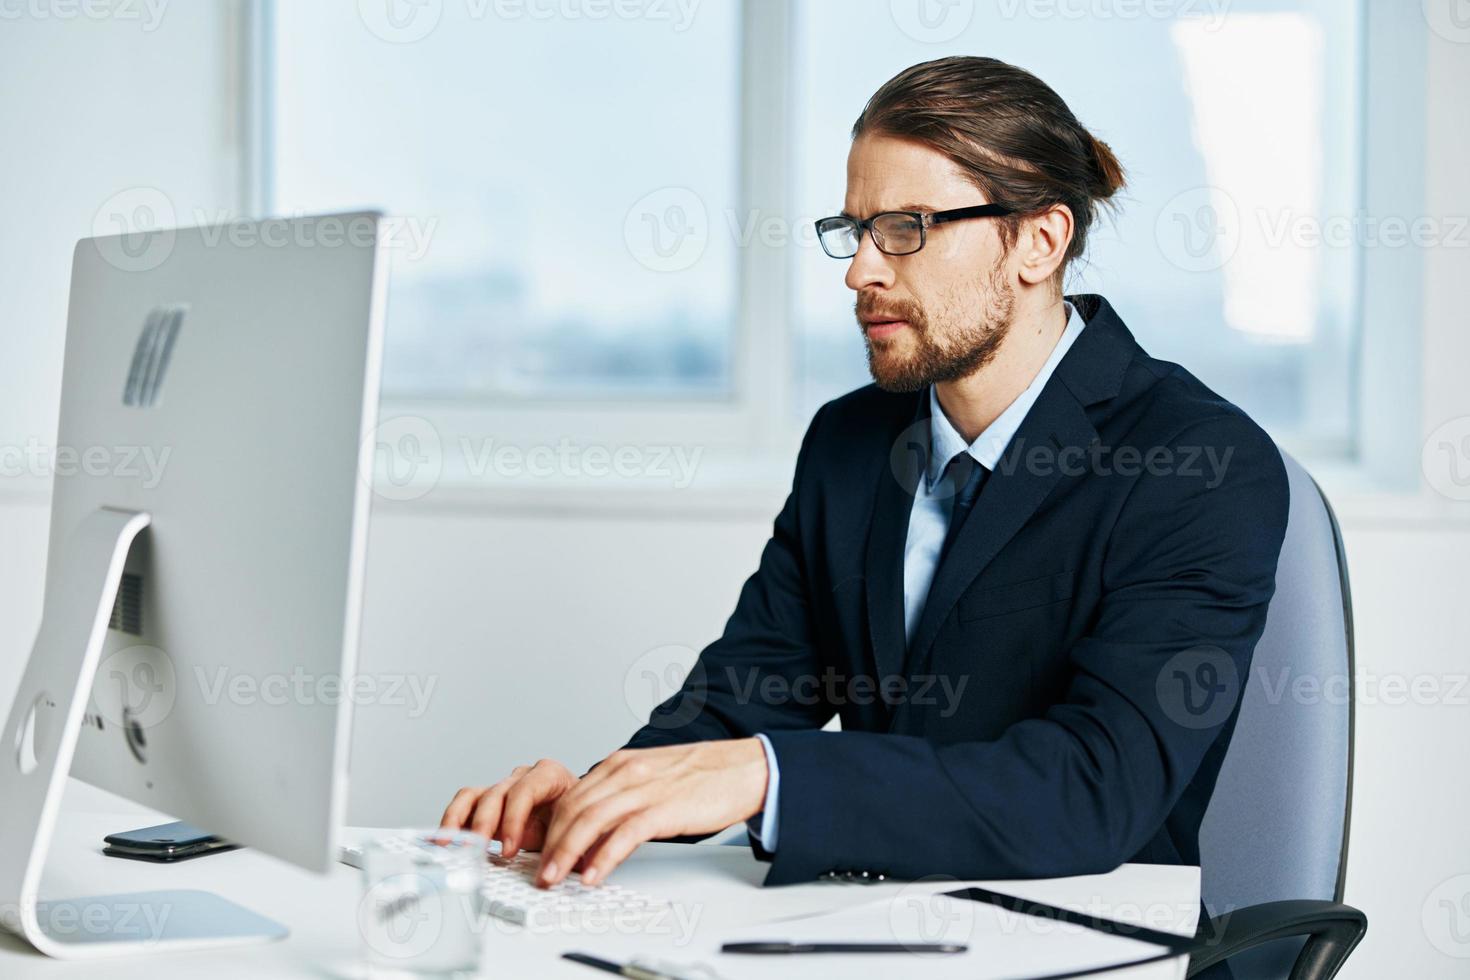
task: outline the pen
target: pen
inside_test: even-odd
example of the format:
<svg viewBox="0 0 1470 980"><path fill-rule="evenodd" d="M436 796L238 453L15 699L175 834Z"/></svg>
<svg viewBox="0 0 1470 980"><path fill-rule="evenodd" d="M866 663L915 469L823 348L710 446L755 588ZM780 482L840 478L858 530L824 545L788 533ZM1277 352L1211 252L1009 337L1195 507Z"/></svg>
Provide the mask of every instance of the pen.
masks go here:
<svg viewBox="0 0 1470 980"><path fill-rule="evenodd" d="M917 952L951 954L967 952L968 946L961 944L933 943L795 943L775 941L728 943L720 947L723 953L752 954L854 953L894 953Z"/></svg>
<svg viewBox="0 0 1470 980"><path fill-rule="evenodd" d="M637 980L677 980L667 974L646 969L633 965L622 965L583 953L569 952L563 954L562 958L607 972Z"/></svg>

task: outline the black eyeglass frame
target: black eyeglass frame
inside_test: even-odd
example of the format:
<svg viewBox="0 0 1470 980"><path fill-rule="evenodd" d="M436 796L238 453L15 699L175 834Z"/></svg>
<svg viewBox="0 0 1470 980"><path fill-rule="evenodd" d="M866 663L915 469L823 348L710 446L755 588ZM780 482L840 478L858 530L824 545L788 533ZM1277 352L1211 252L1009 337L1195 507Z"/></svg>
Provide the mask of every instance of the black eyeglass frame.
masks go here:
<svg viewBox="0 0 1470 980"><path fill-rule="evenodd" d="M870 236L873 223L886 216L901 215L914 219L919 225L919 242L915 248L904 251L889 251L874 237L874 245L885 254L898 256L916 253L925 246L927 228L934 225L973 218L1006 216L1016 213L1015 209L1003 203L992 203L931 212L901 210L879 212L864 220L844 215L838 215L821 218L814 223L819 241L825 253L836 259L849 259L856 255L857 249L850 255L833 255L823 240L823 224L835 221L843 222L855 228L856 246L860 248L863 232L868 232Z"/></svg>

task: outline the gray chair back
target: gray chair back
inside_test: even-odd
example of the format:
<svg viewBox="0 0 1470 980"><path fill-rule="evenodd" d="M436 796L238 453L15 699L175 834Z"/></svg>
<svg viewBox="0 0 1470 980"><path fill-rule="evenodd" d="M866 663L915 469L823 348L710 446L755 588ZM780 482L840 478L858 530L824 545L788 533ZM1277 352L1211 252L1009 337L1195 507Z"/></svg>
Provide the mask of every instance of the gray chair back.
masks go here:
<svg viewBox="0 0 1470 980"><path fill-rule="evenodd" d="M1211 916L1263 902L1296 899L1342 900L1352 782L1353 691L1353 635L1349 583L1340 532L1328 501L1308 473L1283 451L1290 487L1289 518L1264 634L1255 650L1235 731L1200 832L1203 903ZM1288 976L1303 940L1282 940L1229 960L1235 980L1282 980Z"/></svg>

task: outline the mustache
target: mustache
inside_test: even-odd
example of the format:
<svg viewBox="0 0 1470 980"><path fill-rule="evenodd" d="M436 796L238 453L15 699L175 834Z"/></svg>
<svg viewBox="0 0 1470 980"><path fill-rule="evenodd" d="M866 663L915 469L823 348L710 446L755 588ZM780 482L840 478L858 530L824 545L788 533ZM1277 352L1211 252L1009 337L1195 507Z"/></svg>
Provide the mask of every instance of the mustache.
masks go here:
<svg viewBox="0 0 1470 980"><path fill-rule="evenodd" d="M924 314L921 305L911 300L899 300L882 303L875 294L860 294L854 306L854 313L860 322L874 319L905 320L915 327L923 326Z"/></svg>

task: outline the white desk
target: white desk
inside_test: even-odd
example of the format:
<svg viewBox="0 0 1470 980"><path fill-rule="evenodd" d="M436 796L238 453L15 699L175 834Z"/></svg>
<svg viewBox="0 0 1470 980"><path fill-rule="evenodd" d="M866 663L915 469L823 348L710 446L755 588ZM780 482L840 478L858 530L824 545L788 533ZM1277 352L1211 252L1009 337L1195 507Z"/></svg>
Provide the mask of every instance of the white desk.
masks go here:
<svg viewBox="0 0 1470 980"><path fill-rule="evenodd" d="M482 971L487 976L595 979L595 970L558 959L563 951L578 950L620 962L639 954L715 964L730 979L800 976L884 977L922 975L935 960L909 955L761 957L718 955L720 942L749 937L751 927L882 901L896 909L903 900L971 884L1182 935L1192 934L1198 922L1198 869L1129 864L1108 875L1042 881L889 883L868 886L821 883L764 889L758 886L767 869L743 847L645 844L613 877L627 886L664 897L687 910L656 939L643 935L532 935L497 923L488 928ZM283 942L211 952L150 954L96 961L55 961L39 955L18 938L0 929L0 977L208 978L261 977L357 978L364 976L356 918L362 888L358 872L342 865L326 876L312 875L247 849L164 866L105 857L100 852L102 835L169 819L81 783L70 780L42 889L43 898L167 888L198 888L212 891L286 924L292 934ZM1014 916L1008 942L1019 936L1034 947L1038 974L1052 965L1049 958L1072 926L1016 924ZM1182 980L1186 964L1176 960L1109 976ZM763 938L784 939L799 926L794 922L757 930ZM893 936L873 935L871 941L892 941Z"/></svg>

